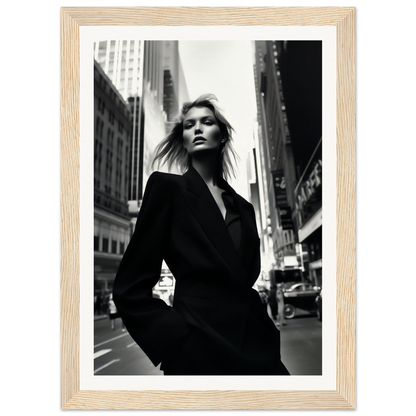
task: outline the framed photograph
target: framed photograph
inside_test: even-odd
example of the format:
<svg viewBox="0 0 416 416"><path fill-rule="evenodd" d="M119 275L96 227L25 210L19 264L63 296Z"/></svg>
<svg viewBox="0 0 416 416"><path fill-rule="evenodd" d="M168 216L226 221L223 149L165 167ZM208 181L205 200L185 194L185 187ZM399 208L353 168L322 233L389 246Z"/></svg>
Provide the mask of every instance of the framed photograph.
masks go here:
<svg viewBox="0 0 416 416"><path fill-rule="evenodd" d="M350 7L237 8L181 7L93 8L61 8L61 408L72 409L355 409L355 9ZM131 265L150 264L161 253L157 269L145 291L150 309L130 314L129 307L139 299L132 296ZM234 177L224 168L221 173L227 181L209 183L201 161L219 149L228 157L236 152ZM161 152L160 142L172 139L175 130L180 131L180 145L167 164L152 163ZM204 203L187 191L207 186ZM228 272L238 280L224 283ZM252 224L254 238L249 238L248 223ZM190 284L188 269L197 273ZM190 251L175 248L178 241ZM173 196L177 186L181 197ZM143 267L137 274L149 272Z"/></svg>

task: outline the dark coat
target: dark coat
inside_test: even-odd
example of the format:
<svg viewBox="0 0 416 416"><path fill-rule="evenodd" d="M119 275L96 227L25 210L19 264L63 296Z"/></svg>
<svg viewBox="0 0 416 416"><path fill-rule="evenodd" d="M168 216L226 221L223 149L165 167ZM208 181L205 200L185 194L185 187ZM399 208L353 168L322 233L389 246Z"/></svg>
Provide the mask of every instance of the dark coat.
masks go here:
<svg viewBox="0 0 416 416"><path fill-rule="evenodd" d="M161 362L165 375L250 375L289 374L280 360L280 334L262 306L258 293L252 287L258 277L260 269L259 239L256 228L254 209L251 204L241 197L224 181L219 185L232 194L241 218L241 244L237 252L219 209L206 184L196 170L192 168L182 176L156 172L149 178L133 236L121 262L114 282L113 295L117 308L129 333L156 366ZM163 258L176 279L173 307L168 306L163 300L152 298L152 288L158 283Z"/></svg>

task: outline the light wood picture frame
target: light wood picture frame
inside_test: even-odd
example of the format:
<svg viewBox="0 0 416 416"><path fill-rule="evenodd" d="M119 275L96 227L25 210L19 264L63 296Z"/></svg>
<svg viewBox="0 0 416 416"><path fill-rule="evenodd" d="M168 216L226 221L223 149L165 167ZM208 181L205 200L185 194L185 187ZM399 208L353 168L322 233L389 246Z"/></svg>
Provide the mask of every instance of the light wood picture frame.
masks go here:
<svg viewBox="0 0 416 416"><path fill-rule="evenodd" d="M273 8L269 7L243 8L171 7L103 8L81 7L77 8L61 8L61 408L66 409L319 409L354 409L356 405L355 336L355 260L356 254L355 235L355 7L305 7ZM336 169L337 173L336 232L336 389L319 391L265 390L188 390L145 390L141 391L123 390L80 390L80 110L80 26L183 26L192 23L202 26L331 26L336 28L336 137Z"/></svg>

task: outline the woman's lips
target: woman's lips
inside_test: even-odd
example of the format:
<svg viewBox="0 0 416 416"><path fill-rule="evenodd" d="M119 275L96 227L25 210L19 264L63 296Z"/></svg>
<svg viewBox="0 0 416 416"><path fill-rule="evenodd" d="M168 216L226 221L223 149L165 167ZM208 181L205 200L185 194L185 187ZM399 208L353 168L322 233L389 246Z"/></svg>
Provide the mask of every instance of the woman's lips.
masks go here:
<svg viewBox="0 0 416 416"><path fill-rule="evenodd" d="M201 141L205 142L206 140L204 137L200 136L196 137L193 141L193 143L195 143Z"/></svg>

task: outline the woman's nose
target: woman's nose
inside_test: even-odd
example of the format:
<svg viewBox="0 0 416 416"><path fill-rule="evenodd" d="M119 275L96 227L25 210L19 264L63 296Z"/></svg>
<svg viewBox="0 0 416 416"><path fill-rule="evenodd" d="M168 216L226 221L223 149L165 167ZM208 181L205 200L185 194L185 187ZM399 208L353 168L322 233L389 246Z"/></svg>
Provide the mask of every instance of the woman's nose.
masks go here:
<svg viewBox="0 0 416 416"><path fill-rule="evenodd" d="M202 129L200 124L197 124L195 130L195 135L200 134L202 134Z"/></svg>

